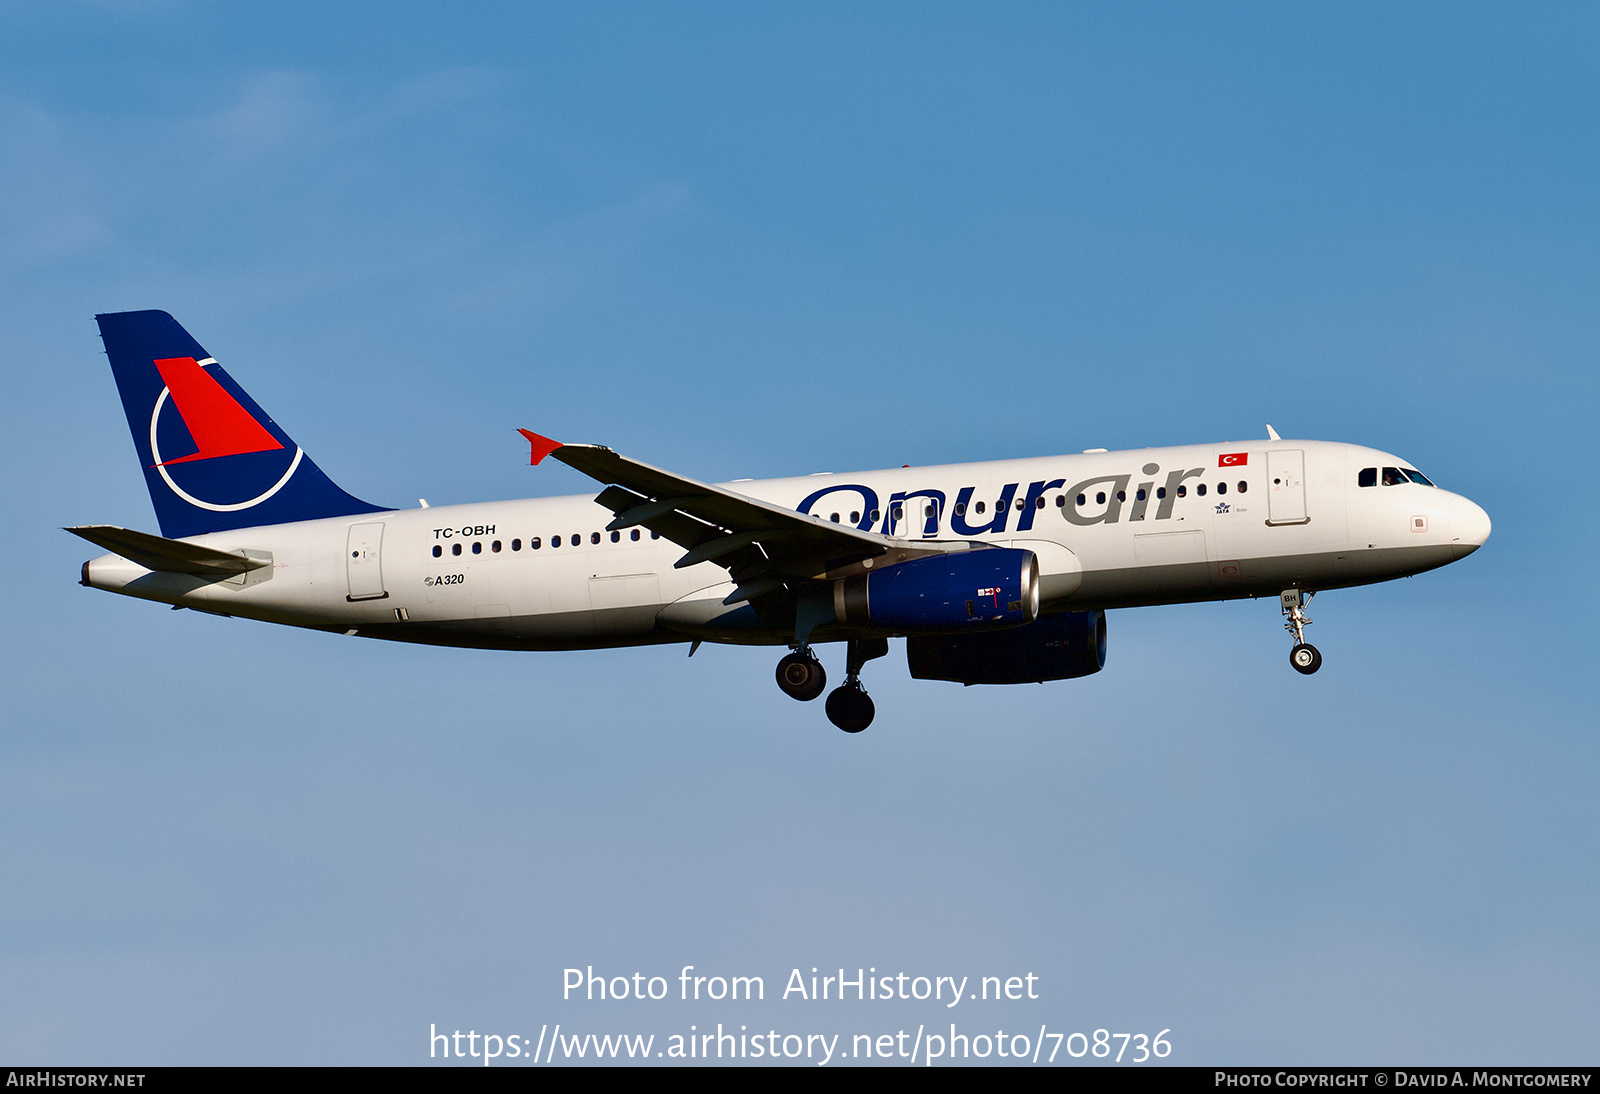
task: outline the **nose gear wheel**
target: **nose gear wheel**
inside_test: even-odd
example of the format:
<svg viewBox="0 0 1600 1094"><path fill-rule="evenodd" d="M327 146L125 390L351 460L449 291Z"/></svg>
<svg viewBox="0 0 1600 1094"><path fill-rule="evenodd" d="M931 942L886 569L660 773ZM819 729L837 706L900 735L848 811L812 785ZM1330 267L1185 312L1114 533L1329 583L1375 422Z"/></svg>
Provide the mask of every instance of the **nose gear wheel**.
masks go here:
<svg viewBox="0 0 1600 1094"><path fill-rule="evenodd" d="M1322 662L1321 654L1314 646L1304 643L1298 643L1292 647L1290 655L1291 665L1299 672L1306 675L1314 674L1320 667Z"/></svg>

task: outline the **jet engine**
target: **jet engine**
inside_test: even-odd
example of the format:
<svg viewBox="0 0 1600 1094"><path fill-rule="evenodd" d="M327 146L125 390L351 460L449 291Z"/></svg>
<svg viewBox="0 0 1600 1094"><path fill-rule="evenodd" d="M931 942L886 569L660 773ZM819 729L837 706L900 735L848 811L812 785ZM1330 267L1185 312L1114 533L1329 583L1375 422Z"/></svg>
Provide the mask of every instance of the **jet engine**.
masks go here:
<svg viewBox="0 0 1600 1094"><path fill-rule="evenodd" d="M834 608L837 621L898 633L997 628L1030 623L1039 616L1038 562L1033 552L1014 548L990 548L942 554L916 559L833 583Z"/></svg>
<svg viewBox="0 0 1600 1094"><path fill-rule="evenodd" d="M1101 610L1048 616L1020 627L992 633L914 636L907 639L907 657L912 678L946 680L965 684L1015 684L1074 678L1093 674L1104 668L1106 653L1105 615Z"/></svg>

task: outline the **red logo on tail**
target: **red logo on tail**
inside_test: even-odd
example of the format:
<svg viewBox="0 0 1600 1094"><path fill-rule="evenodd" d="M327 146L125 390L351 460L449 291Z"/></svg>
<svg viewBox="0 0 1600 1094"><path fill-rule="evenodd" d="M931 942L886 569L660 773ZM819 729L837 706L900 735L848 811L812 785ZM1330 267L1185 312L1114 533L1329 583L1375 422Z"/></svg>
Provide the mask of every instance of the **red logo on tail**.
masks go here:
<svg viewBox="0 0 1600 1094"><path fill-rule="evenodd" d="M183 421L199 449L194 454L160 462L159 467L221 457L282 449L282 445L192 357L156 359L155 364Z"/></svg>

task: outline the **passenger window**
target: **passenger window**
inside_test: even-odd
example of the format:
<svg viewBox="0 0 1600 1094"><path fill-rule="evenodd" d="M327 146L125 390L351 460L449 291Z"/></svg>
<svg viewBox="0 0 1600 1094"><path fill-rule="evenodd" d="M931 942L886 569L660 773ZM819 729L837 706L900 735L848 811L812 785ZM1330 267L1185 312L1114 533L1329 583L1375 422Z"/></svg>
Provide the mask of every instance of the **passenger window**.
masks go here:
<svg viewBox="0 0 1600 1094"><path fill-rule="evenodd" d="M870 522L875 523L881 519L881 511L876 509L871 511L870 516Z"/></svg>
<svg viewBox="0 0 1600 1094"><path fill-rule="evenodd" d="M659 540L660 536L660 533L652 530L650 534L652 540Z"/></svg>
<svg viewBox="0 0 1600 1094"><path fill-rule="evenodd" d="M1377 467L1369 467L1361 470L1358 474L1358 487L1373 487L1377 485Z"/></svg>
<svg viewBox="0 0 1600 1094"><path fill-rule="evenodd" d="M831 514L830 515L830 521L836 524L840 523L840 514L836 512Z"/></svg>
<svg viewBox="0 0 1600 1094"><path fill-rule="evenodd" d="M983 501L978 501L975 505L976 513L980 515L984 513L986 509L986 503Z"/></svg>
<svg viewBox="0 0 1600 1094"><path fill-rule="evenodd" d="M511 549L513 552L517 552L521 550L521 539L513 539L511 543Z"/></svg>
<svg viewBox="0 0 1600 1094"><path fill-rule="evenodd" d="M1086 496L1081 493L1076 496L1076 505L1081 507L1086 504Z"/></svg>
<svg viewBox="0 0 1600 1094"><path fill-rule="evenodd" d="M552 548L558 548L562 545L563 541L562 537L559 535L551 538L551 544Z"/></svg>
<svg viewBox="0 0 1600 1094"><path fill-rule="evenodd" d="M1165 499L1166 495L1166 487L1158 487L1156 493L1157 500Z"/></svg>
<svg viewBox="0 0 1600 1094"><path fill-rule="evenodd" d="M966 511L966 507L965 503L958 503L954 506L954 512L956 516L964 516Z"/></svg>
<svg viewBox="0 0 1600 1094"><path fill-rule="evenodd" d="M1237 483L1237 490L1240 494L1247 492L1247 481L1242 480Z"/></svg>
<svg viewBox="0 0 1600 1094"><path fill-rule="evenodd" d="M1103 491L1097 493L1096 498L1097 504L1104 504L1106 500L1106 495Z"/></svg>
<svg viewBox="0 0 1600 1094"><path fill-rule="evenodd" d="M472 545L472 553L475 555L482 553L482 546L481 542L474 542Z"/></svg>
<svg viewBox="0 0 1600 1094"><path fill-rule="evenodd" d="M1066 495L1058 495L1055 503L1058 508L1064 508L1066 504Z"/></svg>
<svg viewBox="0 0 1600 1094"><path fill-rule="evenodd" d="M532 537L529 542L529 546L531 550L540 550L542 542L540 537Z"/></svg>
<svg viewBox="0 0 1600 1094"><path fill-rule="evenodd" d="M1384 486L1390 486L1403 484L1408 481L1398 468L1390 467L1384 467L1382 470L1382 482Z"/></svg>
<svg viewBox="0 0 1600 1094"><path fill-rule="evenodd" d="M591 544L598 545L601 541L601 537L599 532L591 532L590 539Z"/></svg>
<svg viewBox="0 0 1600 1094"><path fill-rule="evenodd" d="M460 543L453 543L451 549L453 556L459 556L462 552L462 548Z"/></svg>
<svg viewBox="0 0 1600 1094"><path fill-rule="evenodd" d="M1045 508L1045 499L1041 496L1036 499L1036 509L1041 510Z"/></svg>
<svg viewBox="0 0 1600 1094"><path fill-rule="evenodd" d="M1125 491L1121 490L1117 490L1116 496L1119 503L1126 501Z"/></svg>
<svg viewBox="0 0 1600 1094"><path fill-rule="evenodd" d="M1207 489L1206 484L1202 483L1197 484L1196 492L1198 496L1205 496Z"/></svg>
<svg viewBox="0 0 1600 1094"><path fill-rule="evenodd" d="M1222 482L1217 484L1216 489L1218 494L1226 494L1227 490L1227 482Z"/></svg>
<svg viewBox="0 0 1600 1094"><path fill-rule="evenodd" d="M860 516L859 511L853 511L850 515L850 522L853 524L858 524L860 520Z"/></svg>
<svg viewBox="0 0 1600 1094"><path fill-rule="evenodd" d="M903 507L900 505L894 505L891 510L892 519L898 522L903 519Z"/></svg>
<svg viewBox="0 0 1600 1094"><path fill-rule="evenodd" d="M442 553L442 548L439 544L432 547L432 555L436 558L441 557Z"/></svg>
<svg viewBox="0 0 1600 1094"><path fill-rule="evenodd" d="M636 528L630 532L630 537L632 541L638 541L640 538L640 531Z"/></svg>
<svg viewBox="0 0 1600 1094"><path fill-rule="evenodd" d="M616 543L620 542L620 531L613 530L610 534L611 543Z"/></svg>
<svg viewBox="0 0 1600 1094"><path fill-rule="evenodd" d="M1145 489L1141 488L1136 491L1136 501L1142 502L1147 500L1147 494Z"/></svg>
<svg viewBox="0 0 1600 1094"><path fill-rule="evenodd" d="M500 553L502 549L502 542L497 540L492 542L491 547L492 552L496 553Z"/></svg>
<svg viewBox="0 0 1600 1094"><path fill-rule="evenodd" d="M1177 489L1177 498L1183 498L1187 496L1187 489L1185 485L1179 485Z"/></svg>
<svg viewBox="0 0 1600 1094"><path fill-rule="evenodd" d="M1025 507L1025 503L1024 499L1017 499L1015 503L1015 507L1018 511L1022 511Z"/></svg>

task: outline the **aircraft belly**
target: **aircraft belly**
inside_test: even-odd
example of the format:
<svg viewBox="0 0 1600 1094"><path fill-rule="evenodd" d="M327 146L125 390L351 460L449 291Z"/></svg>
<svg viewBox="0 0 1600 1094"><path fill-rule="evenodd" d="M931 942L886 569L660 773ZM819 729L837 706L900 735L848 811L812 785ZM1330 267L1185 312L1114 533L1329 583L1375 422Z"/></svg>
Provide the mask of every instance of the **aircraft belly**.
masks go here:
<svg viewBox="0 0 1600 1094"><path fill-rule="evenodd" d="M683 636L655 626L656 606L636 606L565 613L549 613L531 616L493 616L443 621L399 622L392 620L357 627L359 637L471 648L542 651L597 649L684 641Z"/></svg>
<svg viewBox="0 0 1600 1094"><path fill-rule="evenodd" d="M1273 597L1285 588L1297 587L1324 590L1374 583L1434 569L1455 560L1457 554L1448 543L1399 548L1349 549L1212 562L1189 561L1133 567L1085 570L1079 591L1052 608L1072 611L1254 597Z"/></svg>

